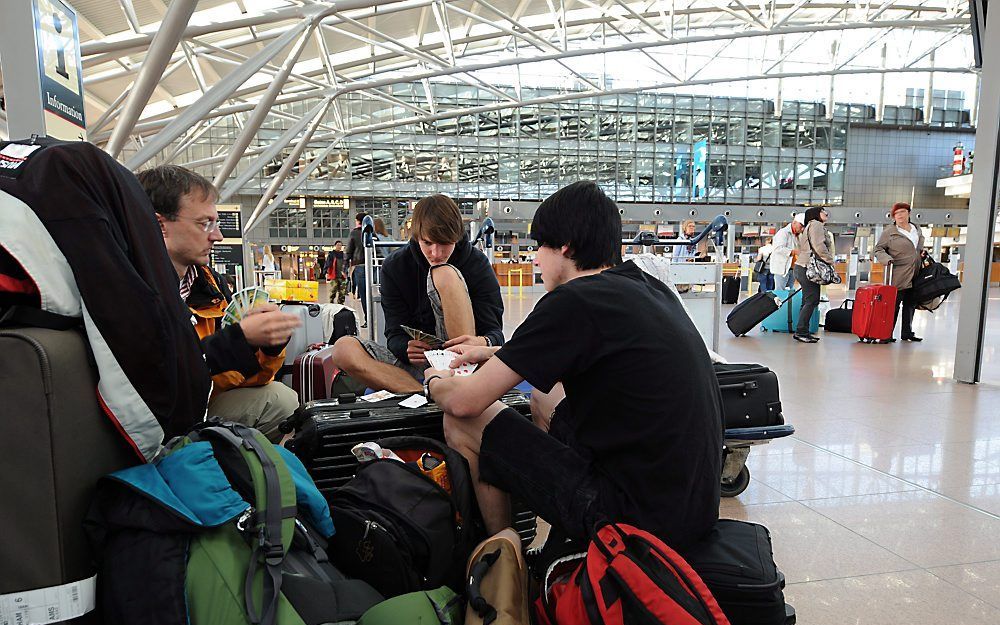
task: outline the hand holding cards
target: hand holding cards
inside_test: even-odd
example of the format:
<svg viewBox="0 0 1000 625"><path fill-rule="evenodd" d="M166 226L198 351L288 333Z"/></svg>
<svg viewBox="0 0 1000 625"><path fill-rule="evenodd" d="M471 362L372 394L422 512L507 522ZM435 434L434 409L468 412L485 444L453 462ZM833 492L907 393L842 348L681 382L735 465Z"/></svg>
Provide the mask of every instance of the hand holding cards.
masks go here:
<svg viewBox="0 0 1000 625"><path fill-rule="evenodd" d="M265 290L255 287L251 287L241 290L235 294L224 312L221 324L222 328L238 323L258 306L269 302L269 296Z"/></svg>
<svg viewBox="0 0 1000 625"><path fill-rule="evenodd" d="M443 346L444 342L442 339L434 335L421 330L402 325L401 327L411 338L425 343L432 348L439 349Z"/></svg>

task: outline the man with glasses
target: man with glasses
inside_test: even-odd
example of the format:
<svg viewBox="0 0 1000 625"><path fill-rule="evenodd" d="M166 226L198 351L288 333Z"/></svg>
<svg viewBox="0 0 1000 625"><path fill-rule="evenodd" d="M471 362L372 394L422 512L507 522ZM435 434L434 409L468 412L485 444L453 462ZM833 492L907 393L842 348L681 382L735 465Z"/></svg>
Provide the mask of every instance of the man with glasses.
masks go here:
<svg viewBox="0 0 1000 625"><path fill-rule="evenodd" d="M138 178L153 204L169 257L178 275L180 295L192 312L195 329L201 340L213 382L213 391L208 406L208 416L218 416L254 427L276 442L281 439L277 425L298 407L297 393L273 379L284 362L284 348L299 321L296 316L281 312L274 304L261 305L236 324L222 328L220 322L232 295L224 279L209 266L210 251L215 243L222 240L215 203L219 194L213 184L201 175L181 167L167 165L140 172Z"/></svg>

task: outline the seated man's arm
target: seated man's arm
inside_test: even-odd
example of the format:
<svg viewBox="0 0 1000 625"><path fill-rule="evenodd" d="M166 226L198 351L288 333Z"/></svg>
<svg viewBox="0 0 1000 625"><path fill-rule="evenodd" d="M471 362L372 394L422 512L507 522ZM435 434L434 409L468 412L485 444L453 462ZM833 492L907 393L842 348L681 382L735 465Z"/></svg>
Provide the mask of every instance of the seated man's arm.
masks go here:
<svg viewBox="0 0 1000 625"><path fill-rule="evenodd" d="M470 376L455 376L449 372L427 370L432 375L444 375L441 379L432 380L429 386L431 398L447 413L457 418L472 418L480 415L494 402L522 381L522 377L498 358L489 358ZM495 351L495 348L476 348L478 349Z"/></svg>

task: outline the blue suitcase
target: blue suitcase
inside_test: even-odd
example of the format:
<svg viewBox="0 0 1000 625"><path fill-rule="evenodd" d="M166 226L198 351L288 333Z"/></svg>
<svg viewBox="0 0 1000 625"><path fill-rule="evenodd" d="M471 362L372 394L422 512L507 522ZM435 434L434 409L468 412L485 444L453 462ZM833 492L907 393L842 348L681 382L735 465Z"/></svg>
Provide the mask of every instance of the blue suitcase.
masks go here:
<svg viewBox="0 0 1000 625"><path fill-rule="evenodd" d="M795 331L803 296L800 290L776 311L763 320L762 325L763 330L767 331L791 333ZM809 329L810 333L817 333L819 326L819 312L817 307L814 311L810 320ZM774 295L782 300L788 298L792 291L787 290L774 290Z"/></svg>

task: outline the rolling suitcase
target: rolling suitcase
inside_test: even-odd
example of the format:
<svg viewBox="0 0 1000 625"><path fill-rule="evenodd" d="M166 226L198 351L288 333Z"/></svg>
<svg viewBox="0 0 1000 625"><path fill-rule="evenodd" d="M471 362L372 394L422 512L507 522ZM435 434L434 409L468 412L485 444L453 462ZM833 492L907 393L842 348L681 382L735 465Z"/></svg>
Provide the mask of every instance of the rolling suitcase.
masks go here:
<svg viewBox="0 0 1000 625"><path fill-rule="evenodd" d="M339 372L332 359L333 348L330 346L305 352L295 358L292 376L292 388L298 393L300 404L319 399L325 399L332 396L332 385L334 380Z"/></svg>
<svg viewBox="0 0 1000 625"><path fill-rule="evenodd" d="M863 342L872 342L888 340L892 337L896 298L898 294L896 287L887 285L871 285L858 288L856 292L852 318L852 332Z"/></svg>
<svg viewBox="0 0 1000 625"><path fill-rule="evenodd" d="M784 424L776 374L767 367L757 364L743 364L713 363L721 392L726 429L735 428L764 427Z"/></svg>
<svg viewBox="0 0 1000 625"><path fill-rule="evenodd" d="M722 304L736 304L738 300L740 290L741 280L739 276L727 276L723 278L722 291Z"/></svg>
<svg viewBox="0 0 1000 625"><path fill-rule="evenodd" d="M6 407L0 423L0 457L5 470L4 505L0 507L0 526L5 537L0 547L0 621L15 623L44 622L80 617L74 623L102 623L95 608L94 558L82 526L99 478L111 472L137 464L140 458L128 445L99 405L96 391L98 378L81 331L34 328L0 328L0 394ZM31 612L13 606L29 606Z"/></svg>
<svg viewBox="0 0 1000 625"><path fill-rule="evenodd" d="M783 303L778 295L787 291L766 291L752 296L737 305L730 311L726 321L728 327L735 336L741 336L745 335L764 320L780 309Z"/></svg>
<svg viewBox="0 0 1000 625"><path fill-rule="evenodd" d="M303 414L312 418L315 428L314 433L308 428L301 431L286 446L294 451L300 458L321 492L327 497L351 478L359 464L350 449L357 444L393 436L421 436L444 442L443 413L433 402L416 409L402 408L398 406L404 395L377 402L364 402L347 393L343 398L314 401L304 407ZM534 514L515 501L513 505L513 526L526 546L533 540L536 532L536 519ZM528 398L520 392L510 392L500 400L527 416L530 410Z"/></svg>
<svg viewBox="0 0 1000 625"><path fill-rule="evenodd" d="M827 313L824 326L824 330L828 332L852 333L852 327L853 307L854 300L847 298L840 307L831 310Z"/></svg>
<svg viewBox="0 0 1000 625"><path fill-rule="evenodd" d="M285 348L285 362L280 371L281 381L287 385L292 386L294 365L296 358L301 354L307 351L310 345L321 343L325 344L327 339L324 333L324 326L320 306L316 304L287 302L280 305L281 311L299 316L302 323L299 327L295 329Z"/></svg>
<svg viewBox="0 0 1000 625"><path fill-rule="evenodd" d="M794 333L797 323L803 297L800 289L793 292L786 290L777 290L773 292L775 296L783 300L780 308L762 321L762 328L767 331ZM809 332L814 333L818 331L819 325L819 313L818 308L813 311L809 325Z"/></svg>

